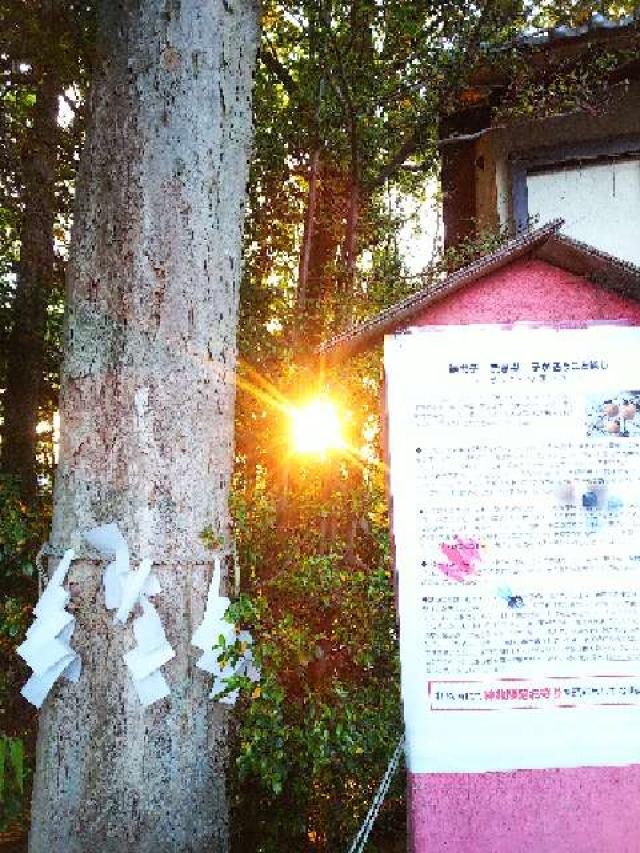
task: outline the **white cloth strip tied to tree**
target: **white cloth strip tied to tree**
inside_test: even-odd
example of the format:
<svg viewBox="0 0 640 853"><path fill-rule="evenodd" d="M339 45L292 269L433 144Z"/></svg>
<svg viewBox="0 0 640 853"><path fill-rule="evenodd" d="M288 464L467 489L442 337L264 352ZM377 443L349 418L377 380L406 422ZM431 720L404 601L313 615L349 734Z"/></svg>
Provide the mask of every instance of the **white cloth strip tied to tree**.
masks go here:
<svg viewBox="0 0 640 853"><path fill-rule="evenodd" d="M208 592L206 608L202 623L193 634L192 644L204 652L197 660L196 666L215 677L210 696L225 704L235 704L239 694L239 688L224 694L228 687L228 679L237 676L244 676L256 683L260 677L260 672L255 662L251 646L253 641L251 635L248 631L237 632L235 626L224 618L230 603L229 597L220 595L221 570L221 560L216 556L214 563L214 571ZM241 656L235 663L223 658L223 664L219 659L225 654L225 650L237 640L241 645Z"/></svg>
<svg viewBox="0 0 640 853"><path fill-rule="evenodd" d="M82 537L105 557L113 557L103 574L106 608L115 611L114 623L125 625L136 603L142 607L142 614L134 620L133 629L137 645L123 656L129 670L140 701L145 707L170 695L170 688L160 668L175 656L175 651L167 640L159 615L148 597L160 593L162 588L158 579L151 571L153 563L150 559L142 559L136 572L131 570L128 544L115 522L89 529Z"/></svg>
<svg viewBox="0 0 640 853"><path fill-rule="evenodd" d="M81 672L81 658L71 647L70 643L75 627L75 618L65 610L71 595L63 585L75 552L70 549L65 552L34 609L36 619L27 632L25 641L17 648L17 652L34 671L20 692L24 697L39 710L56 680L61 676L72 682L77 682Z"/></svg>

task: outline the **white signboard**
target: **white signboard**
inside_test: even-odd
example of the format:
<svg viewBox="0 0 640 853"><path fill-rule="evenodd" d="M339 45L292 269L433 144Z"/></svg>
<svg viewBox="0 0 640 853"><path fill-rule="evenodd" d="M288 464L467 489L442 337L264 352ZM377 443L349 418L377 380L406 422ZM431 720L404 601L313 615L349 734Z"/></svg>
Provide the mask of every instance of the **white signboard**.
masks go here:
<svg viewBox="0 0 640 853"><path fill-rule="evenodd" d="M385 339L393 527L399 587L402 688L410 769L414 772L477 772L532 768L640 764L640 329L620 326L595 326L586 329L467 326L423 329Z"/></svg>

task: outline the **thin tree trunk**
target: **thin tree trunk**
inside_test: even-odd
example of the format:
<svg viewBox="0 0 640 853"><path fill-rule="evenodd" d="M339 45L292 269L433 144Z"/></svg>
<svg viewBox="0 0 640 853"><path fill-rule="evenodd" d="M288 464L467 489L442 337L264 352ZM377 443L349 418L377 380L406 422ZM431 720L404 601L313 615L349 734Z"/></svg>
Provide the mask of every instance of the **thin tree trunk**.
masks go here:
<svg viewBox="0 0 640 853"><path fill-rule="evenodd" d="M227 497L232 467L234 381L241 242L251 127L250 93L257 38L258 0L103 0L99 25L99 60L91 101L91 119L81 167L69 270L61 408L62 429L52 537L54 549L76 546L82 557L71 567L70 586L78 620L73 641L85 667L78 685L56 684L40 718L30 853L121 853L227 851L228 811L225 789L226 711L208 698L212 679L195 667L190 638L203 613L213 557L198 535L209 526L229 544ZM127 539L133 560L150 557L164 590L154 600L177 656L164 669L172 695L144 710L138 700L121 655L133 645L131 624L116 628L104 606L101 577L104 566L82 554L81 533L93 524L117 520Z"/></svg>
<svg viewBox="0 0 640 853"><path fill-rule="evenodd" d="M320 169L320 148L315 148L312 153L310 160L308 185L307 208L304 228L302 248L300 257L297 296L298 313L302 314L305 310L307 297L309 266L312 245L316 228L317 189Z"/></svg>
<svg viewBox="0 0 640 853"><path fill-rule="evenodd" d="M349 120L350 150L351 158L349 174L349 192L345 233L342 251L342 255L344 271L343 292L349 296L353 296L357 256L358 233L361 201L361 176L360 149L358 125L355 116L352 111Z"/></svg>
<svg viewBox="0 0 640 853"><path fill-rule="evenodd" d="M340 242L339 223L344 210L343 187L344 183L340 175L328 164L320 159L317 169L313 226L310 232L305 231L305 250L308 255L306 262L306 276L304 282L304 304L298 302L297 327L293 338L299 350L311 351L321 338L323 331L321 317L323 302L333 291L336 281L336 259L338 247Z"/></svg>
<svg viewBox="0 0 640 853"><path fill-rule="evenodd" d="M54 255L53 232L55 212L54 186L55 182L58 130L56 121L58 109L58 85L54 76L49 72L43 76L34 107L32 128L23 164L24 200L20 255L13 312L13 322L7 344L7 384L4 397L4 422L2 432L2 471L16 476L24 499L34 499L36 488L36 428L38 420L39 395L42 376L47 304L53 286L54 272Z"/></svg>
<svg viewBox="0 0 640 853"><path fill-rule="evenodd" d="M351 182L349 197L345 235L345 287L348 293L352 293L355 276L355 272L357 257L357 243L360 208L360 187L358 177L354 176Z"/></svg>

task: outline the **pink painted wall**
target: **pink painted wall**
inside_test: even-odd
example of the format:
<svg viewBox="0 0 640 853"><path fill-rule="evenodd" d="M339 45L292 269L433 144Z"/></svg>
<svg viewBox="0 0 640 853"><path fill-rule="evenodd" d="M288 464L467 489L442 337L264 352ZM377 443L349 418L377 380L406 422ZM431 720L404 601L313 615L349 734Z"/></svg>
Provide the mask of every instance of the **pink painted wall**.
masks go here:
<svg viewBox="0 0 640 853"><path fill-rule="evenodd" d="M621 768L590 768L535 770L479 774L408 774L410 852L415 853L594 853L640 853L640 764ZM640 303L627 300L539 260L520 260L427 308L413 325L437 325L477 323L509 323L526 320L554 323L580 323L591 320L626 320L640 326Z"/></svg>
<svg viewBox="0 0 640 853"><path fill-rule="evenodd" d="M478 323L510 323L523 320L542 321L549 323L579 323L590 320L629 320L634 324L640 324L640 302L631 301L593 285L584 279L539 260L517 261L428 307L411 325L440 325Z"/></svg>

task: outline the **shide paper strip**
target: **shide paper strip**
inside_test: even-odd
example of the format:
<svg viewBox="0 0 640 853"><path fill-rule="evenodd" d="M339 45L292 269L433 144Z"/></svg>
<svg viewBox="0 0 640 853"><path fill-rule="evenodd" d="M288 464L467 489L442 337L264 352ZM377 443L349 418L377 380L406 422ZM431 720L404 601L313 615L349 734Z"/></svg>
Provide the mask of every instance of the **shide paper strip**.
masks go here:
<svg viewBox="0 0 640 853"><path fill-rule="evenodd" d="M141 703L146 706L169 695L170 689L159 668L175 657L175 652L168 642L159 615L153 606L143 594L140 602L144 613L135 619L133 629L137 645L124 656Z"/></svg>
<svg viewBox="0 0 640 853"><path fill-rule="evenodd" d="M235 637L235 627L223 618L230 604L229 598L219 594L221 570L220 559L215 559L213 576L209 588L205 613L202 622L193 634L192 644L207 653L218 643L221 634L227 643ZM205 659L206 655L202 655L201 660ZM208 672L214 672L210 668ZM197 665L200 666L200 660Z"/></svg>
<svg viewBox="0 0 640 853"><path fill-rule="evenodd" d="M59 562L47 586L34 609L36 620L27 632L26 639L16 650L32 669L32 674L22 689L21 694L32 704L40 708L56 680L63 674L68 680L75 682L79 679L81 668L80 658L70 645L71 638L75 627L75 618L65 610L70 596L63 584L74 556L74 551L68 548Z"/></svg>
<svg viewBox="0 0 640 853"><path fill-rule="evenodd" d="M235 626L224 619L230 603L229 598L220 595L221 564L219 558L215 558L214 570L207 597L207 603L202 623L193 634L192 644L204 652L197 661L196 666L215 677L209 698L217 698L220 703L234 705L240 692L236 689L221 697L217 695L228 688L227 679L237 675L244 675L257 683L261 674L255 664L252 651L249 647L252 643L252 637L248 631L241 631L237 636ZM235 663L226 662L222 665L218 659L223 653L219 647L221 636L225 646L237 639L244 648L243 656Z"/></svg>
<svg viewBox="0 0 640 853"><path fill-rule="evenodd" d="M68 591L62 587L75 553L73 549L68 549L64 553L34 609L34 615L39 616L53 612L59 607L61 602L63 607L65 607L70 597Z"/></svg>
<svg viewBox="0 0 640 853"><path fill-rule="evenodd" d="M162 589L159 580L151 573L152 561L148 559L142 560L137 571L131 571L128 545L117 524L110 523L95 527L85 533L82 537L103 556L112 559L104 571L105 604L108 610L116 610L115 623L125 624L136 604L140 604L144 613L134 621L134 635L138 645L124 656L140 701L145 706L168 696L171 690L159 668L175 656L175 652L167 640L159 616L146 596L158 594ZM70 681L77 682L81 672L81 660L69 645L75 625L75 618L65 611L70 595L63 585L75 552L70 548L64 554L34 610L36 620L28 631L24 642L17 650L33 671L21 692L28 701L40 708L57 678L63 675Z"/></svg>
<svg viewBox="0 0 640 853"><path fill-rule="evenodd" d="M260 676L260 670L255 661L252 649L250 648L253 643L253 639L249 631L239 631L238 639L245 647L244 655L241 664L241 674L245 676L255 683L259 682Z"/></svg>
<svg viewBox="0 0 640 853"><path fill-rule="evenodd" d="M63 643L55 637L70 623L74 623L74 617L63 609L49 614L45 614L35 621L26 633L26 638L19 648L19 654L36 674L40 674L54 664L62 655L56 653L61 646L64 654L66 650Z"/></svg>
<svg viewBox="0 0 640 853"><path fill-rule="evenodd" d="M128 546L116 523L110 523L92 528L83 534L83 538L103 556L115 558L107 566L104 572L103 581L105 592L105 605L108 610L118 609L122 599L122 586L124 579L129 573L129 551Z"/></svg>
<svg viewBox="0 0 640 853"><path fill-rule="evenodd" d="M49 633L47 637L34 644L29 637L18 649L18 653L33 671L34 675L41 676L49 669L69 653L68 648L65 643L57 639L53 633Z"/></svg>
<svg viewBox="0 0 640 853"><path fill-rule="evenodd" d="M110 610L120 610L126 590L130 588L131 582L130 559L128 545L117 524L112 522L91 529L83 534L83 538L103 556L114 558L105 569L103 577L103 583L105 591L105 606ZM142 590L148 595L155 595L162 591L157 577L149 574ZM121 613L115 615L118 621L126 622Z"/></svg>
<svg viewBox="0 0 640 853"><path fill-rule="evenodd" d="M52 687L55 682L71 665L76 655L72 651L59 660L56 664L45 671L42 675L36 676L35 674L30 677L21 690L21 695L29 702L39 709L40 709Z"/></svg>
<svg viewBox="0 0 640 853"><path fill-rule="evenodd" d="M148 676L134 682L139 700L145 708L156 702L168 697L170 694L170 689L163 675L160 670L156 670Z"/></svg>
<svg viewBox="0 0 640 853"><path fill-rule="evenodd" d="M122 585L122 591L120 604L116 613L114 621L122 624L126 623L133 608L143 594L145 584L151 572L152 562L150 559L144 559L136 572L129 572L124 577Z"/></svg>
<svg viewBox="0 0 640 853"><path fill-rule="evenodd" d="M125 625L136 605L140 603L143 613L134 620L135 647L123 655L140 701L145 707L169 695L171 690L159 668L175 656L175 652L167 640L159 616L147 597L159 594L162 590L159 580L151 571L153 565L151 559L143 559L136 572L131 570L128 544L116 523L109 523L91 529L84 534L85 540L104 556L112 559L104 571L105 606L110 610L116 610L114 623Z"/></svg>

